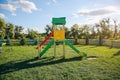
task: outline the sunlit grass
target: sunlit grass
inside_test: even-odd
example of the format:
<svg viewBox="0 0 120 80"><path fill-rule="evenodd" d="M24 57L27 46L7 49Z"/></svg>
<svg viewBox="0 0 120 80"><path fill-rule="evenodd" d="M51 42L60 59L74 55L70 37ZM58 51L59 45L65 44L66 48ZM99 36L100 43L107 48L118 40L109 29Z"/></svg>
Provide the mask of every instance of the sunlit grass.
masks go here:
<svg viewBox="0 0 120 80"><path fill-rule="evenodd" d="M79 49L80 51L84 51L88 53L88 58L81 60L79 57L79 55L72 50L72 49L67 46L66 47L66 58L64 59L62 59L63 53L62 45L58 45L56 49L57 49L56 54L57 52L57 57L53 59L54 51L53 47L52 47L47 51L45 55L43 55L41 60L38 60L34 58L38 55L36 48L35 50L35 46L12 46L12 50L11 47L3 47L3 52L4 53L0 54L0 80L119 80L120 78L120 55L112 57L116 52L120 50L120 49L113 48L111 49L108 47L101 46L103 47L95 46L86 46L76 45L75 47ZM97 58L95 59L88 59L93 57L91 56L95 56Z"/></svg>

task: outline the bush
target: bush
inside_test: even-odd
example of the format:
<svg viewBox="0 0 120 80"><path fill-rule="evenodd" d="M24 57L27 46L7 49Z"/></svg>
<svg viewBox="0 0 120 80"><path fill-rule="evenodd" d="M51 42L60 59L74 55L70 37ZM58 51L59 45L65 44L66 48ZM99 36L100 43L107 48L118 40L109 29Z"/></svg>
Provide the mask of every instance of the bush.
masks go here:
<svg viewBox="0 0 120 80"><path fill-rule="evenodd" d="M6 45L11 46L12 44L10 38L8 38L6 42Z"/></svg>
<svg viewBox="0 0 120 80"><path fill-rule="evenodd" d="M35 46L36 44L37 46L38 42L35 38L34 43Z"/></svg>
<svg viewBox="0 0 120 80"><path fill-rule="evenodd" d="M26 38L22 38L20 41L20 45L26 45L27 43L27 39Z"/></svg>

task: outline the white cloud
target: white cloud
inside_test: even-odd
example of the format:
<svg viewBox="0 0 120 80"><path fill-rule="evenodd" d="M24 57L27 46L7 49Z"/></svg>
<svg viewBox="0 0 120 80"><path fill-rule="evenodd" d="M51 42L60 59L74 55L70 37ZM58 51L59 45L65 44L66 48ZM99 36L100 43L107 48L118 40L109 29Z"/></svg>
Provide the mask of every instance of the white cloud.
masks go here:
<svg viewBox="0 0 120 80"><path fill-rule="evenodd" d="M16 7L12 6L14 5L8 4L0 4L0 8L7 9L5 10L11 11L11 12L16 10Z"/></svg>
<svg viewBox="0 0 120 80"><path fill-rule="evenodd" d="M49 5L52 4L56 4L57 2L57 0L50 0L45 4Z"/></svg>
<svg viewBox="0 0 120 80"><path fill-rule="evenodd" d="M11 15L15 16L17 15L13 12L12 11Z"/></svg>
<svg viewBox="0 0 120 80"><path fill-rule="evenodd" d="M75 13L72 15L72 17L77 18L79 17L79 15Z"/></svg>
<svg viewBox="0 0 120 80"><path fill-rule="evenodd" d="M52 0L53 3L57 3L57 0Z"/></svg>
<svg viewBox="0 0 120 80"><path fill-rule="evenodd" d="M94 17L90 17L86 18L83 24L92 24L99 23L99 22L101 19L101 17L95 16Z"/></svg>
<svg viewBox="0 0 120 80"><path fill-rule="evenodd" d="M1 12L0 14L0 18L4 18L3 19L7 17L3 14Z"/></svg>
<svg viewBox="0 0 120 80"><path fill-rule="evenodd" d="M37 9L36 5L34 3L27 0L22 0L16 1L8 0L8 3L6 4L0 4L0 8L3 9L10 11L12 14L13 15L15 16L16 15L15 12L18 8L21 8L24 12L31 13L32 13L33 10L40 10L38 9Z"/></svg>
<svg viewBox="0 0 120 80"><path fill-rule="evenodd" d="M120 9L117 7L111 6L107 6L109 7L103 7L103 8L88 10L90 9L84 9L80 10L72 15L75 17L78 16L100 16L114 14L120 14Z"/></svg>
<svg viewBox="0 0 120 80"><path fill-rule="evenodd" d="M119 23L117 15L115 16L113 16L109 15L108 17L104 16L89 16L84 18L86 19L83 19L83 21L77 24L83 25L86 24L90 25L94 25L95 23L99 23L101 21L99 20L108 19L109 17L110 21L110 24L113 25L114 25L113 19L114 20L115 20Z"/></svg>
<svg viewBox="0 0 120 80"><path fill-rule="evenodd" d="M79 16L84 17L83 22L78 24L93 24L97 23L104 18L112 18L110 19L117 18L119 15L120 17L120 8L118 7L112 6L108 6L106 7L95 9L82 9L72 15L72 17L77 18L81 17Z"/></svg>
<svg viewBox="0 0 120 80"><path fill-rule="evenodd" d="M33 2L30 2L26 0L20 0L20 5L23 11L27 12L32 13L32 10L38 10Z"/></svg>

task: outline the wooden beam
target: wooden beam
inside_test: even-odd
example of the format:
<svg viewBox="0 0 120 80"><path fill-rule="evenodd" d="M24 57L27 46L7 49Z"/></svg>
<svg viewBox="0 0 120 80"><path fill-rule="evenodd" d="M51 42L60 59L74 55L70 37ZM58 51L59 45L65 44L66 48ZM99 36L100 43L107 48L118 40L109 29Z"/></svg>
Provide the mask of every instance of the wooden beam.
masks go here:
<svg viewBox="0 0 120 80"><path fill-rule="evenodd" d="M40 54L42 50L42 46L38 46L38 59L40 59Z"/></svg>
<svg viewBox="0 0 120 80"><path fill-rule="evenodd" d="M63 42L63 58L65 58L65 42Z"/></svg>
<svg viewBox="0 0 120 80"><path fill-rule="evenodd" d="M56 57L56 42L54 40L54 57Z"/></svg>

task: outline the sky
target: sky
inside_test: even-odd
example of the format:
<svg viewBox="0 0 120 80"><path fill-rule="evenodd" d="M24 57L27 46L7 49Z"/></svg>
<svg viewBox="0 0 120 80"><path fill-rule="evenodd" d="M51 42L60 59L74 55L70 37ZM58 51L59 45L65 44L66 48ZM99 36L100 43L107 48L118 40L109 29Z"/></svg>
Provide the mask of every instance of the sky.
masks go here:
<svg viewBox="0 0 120 80"><path fill-rule="evenodd" d="M72 25L77 24L81 25L86 24L92 24L100 22L98 21L104 18L109 18L111 19L111 23L112 25L112 20L117 20L118 24L120 20L120 0L0 0L0 17L5 19L4 20L7 22L13 23L14 25L18 25L23 26L25 30L24 29L25 33L28 27L29 28L37 31L41 33L44 32L44 29L47 24L50 25L52 25L51 20L52 22L52 17L66 17L66 21L67 21L66 25L69 29Z"/></svg>

